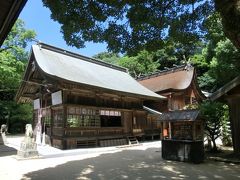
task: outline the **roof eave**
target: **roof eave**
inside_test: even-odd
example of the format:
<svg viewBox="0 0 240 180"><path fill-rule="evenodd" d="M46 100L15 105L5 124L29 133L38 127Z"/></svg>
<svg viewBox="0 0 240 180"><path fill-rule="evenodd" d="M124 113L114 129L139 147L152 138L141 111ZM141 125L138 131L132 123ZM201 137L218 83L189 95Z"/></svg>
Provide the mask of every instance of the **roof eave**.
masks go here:
<svg viewBox="0 0 240 180"><path fill-rule="evenodd" d="M212 102L213 101L217 100L223 97L223 95L227 93L232 89L240 84L240 76L237 76L237 77L233 79L233 80L229 82L219 89L212 94L209 98Z"/></svg>
<svg viewBox="0 0 240 180"><path fill-rule="evenodd" d="M25 86L26 82L28 79L27 79L29 75L29 68L32 68L30 67L32 62L33 62L33 56L34 56L32 52L34 51L31 49L29 58L28 63L25 70L24 74L23 74L21 82L17 92L16 93L14 100L18 103L21 103L20 100L24 86Z"/></svg>
<svg viewBox="0 0 240 180"><path fill-rule="evenodd" d="M8 9L10 9L6 17L5 18L4 23L3 21L2 26L0 30L0 45L1 47L3 43L11 29L18 17L20 13L25 5L27 1L28 0L15 0L12 4L12 6Z"/></svg>

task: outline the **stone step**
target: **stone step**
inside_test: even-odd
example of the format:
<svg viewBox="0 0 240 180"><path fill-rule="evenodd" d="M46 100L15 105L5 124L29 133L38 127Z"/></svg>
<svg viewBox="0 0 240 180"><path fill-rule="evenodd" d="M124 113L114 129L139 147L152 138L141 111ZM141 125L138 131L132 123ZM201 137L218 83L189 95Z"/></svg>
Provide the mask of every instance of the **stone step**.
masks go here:
<svg viewBox="0 0 240 180"><path fill-rule="evenodd" d="M128 136L127 139L128 137L129 144L139 144L139 143L136 137L134 136Z"/></svg>

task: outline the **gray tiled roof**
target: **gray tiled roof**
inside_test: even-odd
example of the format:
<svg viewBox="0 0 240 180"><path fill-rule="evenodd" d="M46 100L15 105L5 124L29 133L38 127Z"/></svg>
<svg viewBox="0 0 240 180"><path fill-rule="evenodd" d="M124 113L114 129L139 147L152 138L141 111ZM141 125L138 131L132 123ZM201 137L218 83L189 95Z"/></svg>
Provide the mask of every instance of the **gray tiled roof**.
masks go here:
<svg viewBox="0 0 240 180"><path fill-rule="evenodd" d="M175 110L177 111L172 111L164 113L163 112L160 116L159 114L159 120L162 121L195 121L197 118L199 114L199 110Z"/></svg>
<svg viewBox="0 0 240 180"><path fill-rule="evenodd" d="M106 89L121 92L144 96L147 98L155 98L153 99L162 98L166 98L155 93L143 86L139 83L133 78L122 68L115 66L111 67L111 65L101 62L99 63L90 58L85 57L80 55L78 57L75 53L75 57L68 52L64 53L64 52L55 51L51 49L44 48L44 46L34 45L33 44L32 48L35 59L38 65L42 70L46 74L69 81L82 84L82 85L87 84L85 85Z"/></svg>

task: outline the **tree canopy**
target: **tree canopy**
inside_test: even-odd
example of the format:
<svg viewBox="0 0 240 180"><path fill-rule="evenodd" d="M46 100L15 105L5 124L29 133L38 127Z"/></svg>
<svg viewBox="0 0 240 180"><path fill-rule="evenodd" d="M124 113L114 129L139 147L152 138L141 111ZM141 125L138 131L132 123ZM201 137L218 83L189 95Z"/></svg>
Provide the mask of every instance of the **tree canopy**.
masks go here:
<svg viewBox="0 0 240 180"><path fill-rule="evenodd" d="M226 133L226 128L224 129L225 131L221 130L221 128L224 124L226 126L226 118L228 118L228 114L227 116L225 115L228 110L226 105L221 104L223 103L216 102L212 102L206 101L200 105L201 115L202 117L205 121L205 133L209 139L213 142L213 151L217 151L216 139L220 137L225 138L229 135L224 134L222 133Z"/></svg>
<svg viewBox="0 0 240 180"><path fill-rule="evenodd" d="M67 44L78 48L83 47L86 41L101 42L107 42L109 51L132 54L136 54L143 49L150 51L154 51L163 46L166 39L171 39L176 42L180 42L186 46L192 47L194 46L193 42L196 42L202 39L206 31L201 26L204 21L214 10L214 6L212 1L202 0L197 0L193 1L187 0L158 0L154 1L138 0L120 0L116 1L102 0L91 1L75 0L69 1L43 0L44 6L48 7L51 11L51 18L61 24L61 31Z"/></svg>
<svg viewBox="0 0 240 180"><path fill-rule="evenodd" d="M31 116L32 110L31 106L27 104L25 105L18 104L14 101L14 97L17 90L21 81L22 76L27 62L28 54L25 48L27 47L27 43L33 39L36 35L34 31L30 30L26 30L24 27L24 22L21 20L17 20L15 24L4 42L1 50L0 51L0 75L1 73L0 82L0 124L7 123L9 127L10 132L23 132L24 128L23 124L31 120Z"/></svg>
<svg viewBox="0 0 240 180"><path fill-rule="evenodd" d="M222 19L223 29L225 33L225 35L229 38L236 48L240 49L240 7L240 0L235 0L231 1L227 0L214 0L216 9L219 13L220 12Z"/></svg>

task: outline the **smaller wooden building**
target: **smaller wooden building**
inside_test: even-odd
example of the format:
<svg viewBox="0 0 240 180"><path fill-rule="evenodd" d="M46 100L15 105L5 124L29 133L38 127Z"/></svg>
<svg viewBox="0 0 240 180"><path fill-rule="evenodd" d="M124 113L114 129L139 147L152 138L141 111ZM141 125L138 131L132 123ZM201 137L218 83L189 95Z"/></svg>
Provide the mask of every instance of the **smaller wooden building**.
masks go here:
<svg viewBox="0 0 240 180"><path fill-rule="evenodd" d="M34 106L34 125L37 136L45 133L53 146L62 149L66 149L86 147L107 146L127 144L137 137L141 137L147 135L152 136L154 132L158 129L157 124L150 119L147 119L147 112L143 107L143 102L147 100L150 101L161 101L164 97L151 91L140 84L128 74L126 69L116 66L94 59L60 49L46 44L41 43L32 47L31 56L22 82L16 96L17 102L33 102Z"/></svg>
<svg viewBox="0 0 240 180"><path fill-rule="evenodd" d="M201 102L205 97L198 86L197 81L197 77L195 69L190 65L185 65L177 67L154 73L150 75L141 77L138 80L140 83L149 89L158 94L167 97L167 101L156 102L146 101L145 105L162 113L158 115L155 112L155 117L151 117L158 120L162 129L162 156L164 159L168 159L184 161L201 162L204 158L203 135L203 121L198 117L199 113L198 109L192 110L188 109L194 109L194 106Z"/></svg>
<svg viewBox="0 0 240 180"><path fill-rule="evenodd" d="M160 116L159 121L163 129L162 150L162 157L165 159L183 161L187 161L197 163L202 162L204 159L203 135L203 129L204 131L203 123L199 117L199 110L185 110L183 111L178 110L164 113Z"/></svg>

